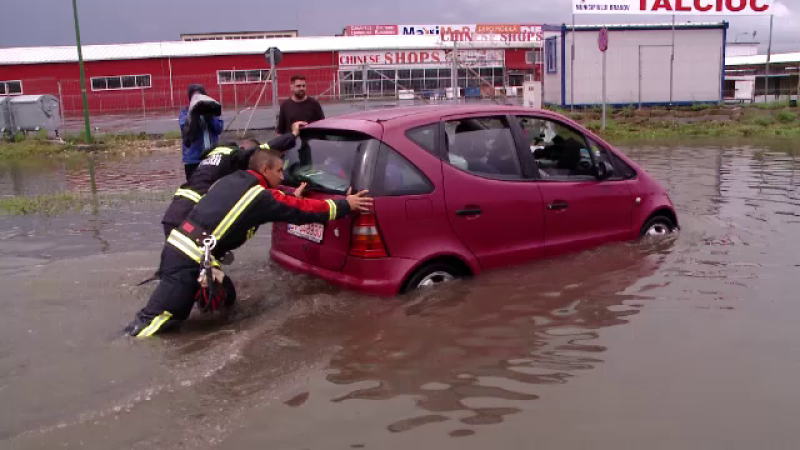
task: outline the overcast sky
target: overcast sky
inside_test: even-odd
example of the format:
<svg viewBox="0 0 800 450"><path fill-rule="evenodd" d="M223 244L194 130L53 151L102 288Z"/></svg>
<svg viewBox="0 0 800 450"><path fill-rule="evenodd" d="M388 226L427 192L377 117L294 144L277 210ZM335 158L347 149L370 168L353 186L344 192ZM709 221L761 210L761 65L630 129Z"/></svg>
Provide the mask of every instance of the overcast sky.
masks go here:
<svg viewBox="0 0 800 450"><path fill-rule="evenodd" d="M283 1L247 0L138 0L131 2L112 0L78 0L82 44L96 44L178 40L181 33L227 31L295 29L302 35L329 35L338 33L347 24L445 24L468 23L539 23L558 24L571 21L571 0L405 0L401 1L359 0L336 1L332 0ZM0 26L0 47L55 45L74 45L75 41L71 0L3 0L3 20ZM800 51L800 0L782 0L776 7L773 52ZM729 40L751 40L753 30L765 53L769 27L768 17L730 18ZM662 22L670 20L670 16L578 16L577 24L649 22ZM701 21L710 19L679 15L679 21ZM713 20L725 20L720 15Z"/></svg>

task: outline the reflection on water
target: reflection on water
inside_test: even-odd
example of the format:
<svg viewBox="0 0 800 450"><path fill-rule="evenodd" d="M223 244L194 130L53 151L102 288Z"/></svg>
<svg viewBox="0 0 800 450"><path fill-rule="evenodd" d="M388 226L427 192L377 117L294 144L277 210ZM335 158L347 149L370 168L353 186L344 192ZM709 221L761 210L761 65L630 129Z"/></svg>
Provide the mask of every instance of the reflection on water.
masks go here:
<svg viewBox="0 0 800 450"><path fill-rule="evenodd" d="M622 149L666 186L677 208L683 231L674 239L608 246L579 254L486 274L476 279L393 299L376 299L333 288L320 281L287 272L266 261L267 236L260 236L238 255L231 272L241 296L238 312L227 322L198 316L184 333L135 350L94 343L90 353L59 347L60 335L41 333L48 346L30 344L0 327L0 404L17 404L25 419L0 426L0 433L23 449L82 443L85 448L145 448L155 443L168 448L361 448L360 436L378 436L368 448L381 448L382 439L408 439L412 446L435 448L426 439L459 437L458 444L472 442L493 430L540 422L546 413L535 407L554 398L592 405L592 396L576 398L565 395L584 377L595 382L598 393L616 381L596 375L650 356L648 348L606 338L616 330L628 330L679 311L736 313L751 306L770 324L780 323L796 301L793 295L800 244L794 237L800 218L797 161L791 148L775 145L741 146L636 145ZM14 326L34 329L36 320L73 320L80 324L72 340L91 342L99 323L123 320L109 310L96 310L91 321L81 315L96 302L93 291L65 291L42 307L36 300L41 292L15 287L30 303L11 314ZM158 235L158 209L146 213L133 207L134 221L104 213L102 207L73 224L79 239L106 238L112 251L118 251L112 235L135 241L137 236ZM117 370L160 362L164 371L112 383L97 374L89 386L76 382L66 386L33 384L38 365L65 372L64 367L47 365L56 355L69 354L68 370L100 374L119 351L128 358ZM689 321L660 330L658 362L665 368L685 367L685 350L712 346L718 330ZM731 340L740 353L713 350L714 361L724 368L754 354L772 355L751 342L774 331L772 325L752 330L748 315ZM164 174L165 158L129 168L148 189L179 182L181 173ZM682 398L687 406L711 405L688 372L672 372L675 396L697 395L698 399ZM110 289L102 299L111 311L138 306L150 291ZM69 177L86 180L90 193L93 177L99 193L113 185L109 163L98 160L94 172ZM2 193L31 192L23 172L0 175ZM788 347L767 362L774 373L792 373L798 368L785 357ZM752 377L743 388L756 397L769 390L770 384ZM55 315L48 308L80 298L82 311L61 307ZM62 406L59 397L82 397L88 406ZM3 245L25 245L15 236L2 234ZM127 402L142 390L153 393L147 401ZM747 421L743 416L729 428L740 433ZM565 432L585 425L577 419L564 426ZM715 326L733 319L714 315ZM647 442L631 443L631 448L648 448ZM48 227L39 223L29 226L39 232ZM508 434L527 435L524 426ZM128 256L121 254L118 263L124 265ZM25 364L13 358L26 354Z"/></svg>
<svg viewBox="0 0 800 450"><path fill-rule="evenodd" d="M24 160L6 161L0 164L0 196L27 196L73 194L80 198L78 211L68 208L55 216L3 216L0 210L0 223L7 232L0 237L6 243L1 254L14 257L51 259L142 248L160 244L158 225L168 195L182 180L183 172L180 166L180 158L170 154L156 153L148 156L101 155L89 154L55 158L32 158ZM60 202L68 203L70 198L52 200L57 208Z"/></svg>
<svg viewBox="0 0 800 450"><path fill-rule="evenodd" d="M621 245L562 259L554 262L491 273L477 280L415 295L406 303L376 317L337 318L337 329L343 330L342 349L333 356L329 367L335 371L326 378L334 384L361 386L366 382L373 386L357 389L330 401L341 402L355 399L384 400L403 395L413 396L424 414L387 425L389 431L405 431L415 427L456 417L464 425L484 425L502 422L505 416L519 412L509 401L536 400L539 385L566 383L572 377L601 363L605 348L591 344L600 329L626 323L627 317L637 312L636 308L624 305L625 301L640 301L647 298L625 292L631 285L657 271L672 246L672 240L646 245ZM282 330L291 338L303 342L323 327L312 325L315 317L298 317L289 320Z"/></svg>
<svg viewBox="0 0 800 450"><path fill-rule="evenodd" d="M157 192L165 190L171 190L180 183L183 172L179 153L156 152L151 155L124 156L124 154L100 155L89 154L66 157L33 157L29 159L4 162L0 165L0 196L57 194L67 192L80 192L84 193L97 192L103 193L132 192Z"/></svg>

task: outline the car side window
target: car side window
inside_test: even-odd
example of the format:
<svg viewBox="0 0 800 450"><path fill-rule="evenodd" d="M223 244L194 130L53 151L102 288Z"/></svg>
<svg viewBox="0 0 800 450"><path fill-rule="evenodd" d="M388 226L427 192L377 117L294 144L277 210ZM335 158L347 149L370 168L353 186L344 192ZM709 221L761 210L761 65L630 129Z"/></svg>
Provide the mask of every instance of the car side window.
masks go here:
<svg viewBox="0 0 800 450"><path fill-rule="evenodd" d="M411 129L405 133L406 137L416 144L430 153L436 156L436 142L438 137L439 123L435 123L433 124L427 125Z"/></svg>
<svg viewBox="0 0 800 450"><path fill-rule="evenodd" d="M604 161L610 164L614 169L614 174L609 180L625 180L635 178L636 174L635 170L632 168L614 153L601 146L592 140L589 140L592 152L596 161Z"/></svg>
<svg viewBox="0 0 800 450"><path fill-rule="evenodd" d="M514 140L509 126L505 117L472 117L445 122L445 130L447 137L447 161L453 166L483 177L503 179L518 179L522 178L519 160Z"/></svg>
<svg viewBox="0 0 800 450"><path fill-rule="evenodd" d="M408 160L386 144L382 144L381 159L379 163L378 175L375 180L376 184L375 195L386 196L419 195L433 193L433 184L425 175Z"/></svg>
<svg viewBox="0 0 800 450"><path fill-rule="evenodd" d="M557 121L535 117L518 116L517 118L524 138L533 156L541 179L551 181L571 181L594 180L594 159L590 148L585 137L580 133Z"/></svg>

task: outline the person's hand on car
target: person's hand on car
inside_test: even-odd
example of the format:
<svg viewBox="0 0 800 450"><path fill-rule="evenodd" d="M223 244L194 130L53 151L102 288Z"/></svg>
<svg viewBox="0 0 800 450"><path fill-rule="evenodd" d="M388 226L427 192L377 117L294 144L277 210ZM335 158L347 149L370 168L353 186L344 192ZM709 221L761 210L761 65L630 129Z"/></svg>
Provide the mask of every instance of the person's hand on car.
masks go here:
<svg viewBox="0 0 800 450"><path fill-rule="evenodd" d="M308 183L304 182L302 182L299 187L296 188L294 192L294 196L298 198L302 198L304 194L304 192L308 185Z"/></svg>
<svg viewBox="0 0 800 450"><path fill-rule="evenodd" d="M363 190L355 194L352 194L352 187L347 192L346 200L347 200L350 206L351 210L355 211L357 210L363 212L370 212L373 205L373 199L370 197L365 197L369 190Z"/></svg>
<svg viewBox="0 0 800 450"><path fill-rule="evenodd" d="M297 137L298 136L301 129L307 125L308 125L308 123L304 121L296 121L298 122L294 122L291 126L291 133Z"/></svg>

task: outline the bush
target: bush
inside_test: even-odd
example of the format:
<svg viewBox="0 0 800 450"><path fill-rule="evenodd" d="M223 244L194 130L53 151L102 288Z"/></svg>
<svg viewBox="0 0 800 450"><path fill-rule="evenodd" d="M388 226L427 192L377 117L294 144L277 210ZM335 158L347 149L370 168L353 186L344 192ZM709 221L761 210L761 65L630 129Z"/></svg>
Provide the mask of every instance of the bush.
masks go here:
<svg viewBox="0 0 800 450"><path fill-rule="evenodd" d="M692 104L690 108L691 111L702 111L711 109L714 105L706 104Z"/></svg>
<svg viewBox="0 0 800 450"><path fill-rule="evenodd" d="M781 111L777 116L777 120L782 123L784 124L788 124L794 122L796 119L796 115L793 113L789 111Z"/></svg>
<svg viewBox="0 0 800 450"><path fill-rule="evenodd" d="M635 107L633 105L629 105L629 106L623 108L619 110L619 113L622 117L629 118L634 116Z"/></svg>
<svg viewBox="0 0 800 450"><path fill-rule="evenodd" d="M594 132L600 131L602 128L602 121L597 120L593 120L588 122L585 126L590 130Z"/></svg>
<svg viewBox="0 0 800 450"><path fill-rule="evenodd" d="M789 101L788 100L784 101L779 101L767 103L758 103L751 105L757 109L766 110L778 110L783 109L789 106Z"/></svg>
<svg viewBox="0 0 800 450"><path fill-rule="evenodd" d="M758 134L759 132L758 128L751 126L744 126L739 130L742 136L747 137L754 136Z"/></svg>
<svg viewBox="0 0 800 450"><path fill-rule="evenodd" d="M755 119L754 123L759 126L763 127L767 127L773 124L774 122L773 118L769 117L759 117Z"/></svg>
<svg viewBox="0 0 800 450"><path fill-rule="evenodd" d="M116 134L110 135L111 136L103 141L110 141L114 142L131 142L147 140L150 138L145 132L141 132L137 134L133 133Z"/></svg>

